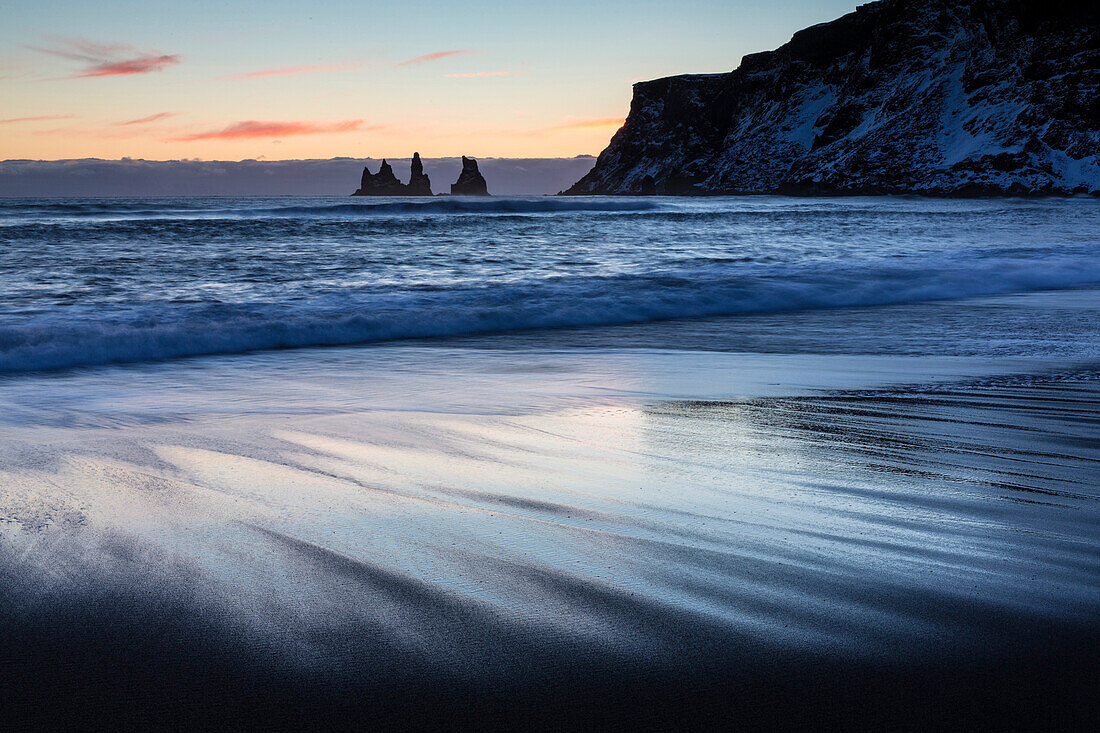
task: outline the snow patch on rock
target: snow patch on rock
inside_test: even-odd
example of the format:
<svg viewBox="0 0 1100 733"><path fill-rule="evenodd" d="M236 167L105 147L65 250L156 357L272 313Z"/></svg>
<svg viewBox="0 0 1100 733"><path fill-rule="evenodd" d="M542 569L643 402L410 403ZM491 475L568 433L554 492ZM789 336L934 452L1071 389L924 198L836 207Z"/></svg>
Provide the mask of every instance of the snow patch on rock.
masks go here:
<svg viewBox="0 0 1100 733"><path fill-rule="evenodd" d="M677 76L636 84L630 115L591 171L569 190L568 194L865 193L1100 195L1100 21L1096 7L1064 0L1024 3L1007 0L881 0L837 20L801 31L776 51L747 55L738 69L727 74Z"/></svg>

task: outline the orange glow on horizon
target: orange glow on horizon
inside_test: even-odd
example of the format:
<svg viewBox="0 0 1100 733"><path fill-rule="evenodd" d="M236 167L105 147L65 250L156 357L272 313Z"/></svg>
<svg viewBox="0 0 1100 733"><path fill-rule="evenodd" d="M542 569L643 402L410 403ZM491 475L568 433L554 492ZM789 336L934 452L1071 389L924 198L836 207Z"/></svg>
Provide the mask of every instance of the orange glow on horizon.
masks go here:
<svg viewBox="0 0 1100 733"><path fill-rule="evenodd" d="M574 119L543 126L483 128L473 125L451 128L442 123L396 125L370 122L364 119L324 120L246 120L221 124L188 122L184 113L160 112L128 120L104 120L99 125L47 127L32 124L36 118L45 121L72 118L66 115L42 116L28 120L13 118L11 128L20 129L18 134L0 138L0 159L137 158L152 160L189 159L211 160L332 158L337 157L407 157L413 149L430 158L470 155L476 157L573 157L580 154L599 154L624 120L620 117ZM32 145L41 151L27 155Z"/></svg>
<svg viewBox="0 0 1100 733"><path fill-rule="evenodd" d="M609 117L586 120L582 120L548 127L540 131L571 130L602 130L610 128L619 129L624 123L626 118L620 117Z"/></svg>
<svg viewBox="0 0 1100 733"><path fill-rule="evenodd" d="M230 80L245 80L280 76L347 71L357 68L359 64L328 64L324 65L311 65L265 69L245 73L228 75L220 78Z"/></svg>

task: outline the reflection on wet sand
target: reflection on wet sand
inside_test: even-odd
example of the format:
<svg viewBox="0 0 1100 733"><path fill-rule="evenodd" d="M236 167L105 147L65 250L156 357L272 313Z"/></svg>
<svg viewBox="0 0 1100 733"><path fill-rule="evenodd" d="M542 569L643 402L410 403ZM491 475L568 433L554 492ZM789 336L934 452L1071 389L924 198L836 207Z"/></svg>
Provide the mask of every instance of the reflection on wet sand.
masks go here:
<svg viewBox="0 0 1100 733"><path fill-rule="evenodd" d="M988 705L1018 714L1025 701L1034 715L1079 715L1069 702L1097 646L1100 603L1097 382L1090 372L1058 378L1005 378L953 386L730 400L626 399L535 410L478 413L380 410L100 427L33 425L8 427L0 469L0 569L7 678L62 695L89 695L110 708L111 696L74 688L73 678L101 688L127 684L150 704L117 713L141 725L174 705L198 717L333 714L394 724L455 714L457 703L475 720L530 720L650 722L726 716L764 723L776 698L786 698L786 721L886 720L904 697L914 724L927 723L946 698L985 679ZM1033 694L996 694L1006 680L1032 685ZM279 697L306 694L306 708Z"/></svg>

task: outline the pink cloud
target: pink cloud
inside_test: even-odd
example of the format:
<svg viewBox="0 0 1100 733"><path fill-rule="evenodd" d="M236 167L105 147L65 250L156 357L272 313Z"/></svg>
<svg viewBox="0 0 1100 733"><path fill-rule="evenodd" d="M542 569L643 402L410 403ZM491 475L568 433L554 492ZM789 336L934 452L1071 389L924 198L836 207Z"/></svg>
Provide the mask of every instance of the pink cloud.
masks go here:
<svg viewBox="0 0 1100 733"><path fill-rule="evenodd" d="M332 122L300 121L246 121L238 122L221 129L185 135L169 139L173 141L225 140L259 138L271 138L300 135L342 133L381 129L382 126L365 126L365 120L358 119Z"/></svg>
<svg viewBox="0 0 1100 733"><path fill-rule="evenodd" d="M180 63L180 56L172 54L143 56L115 62L108 62L92 66L79 73L75 74L70 78L85 78L141 74L161 71L169 66Z"/></svg>
<svg viewBox="0 0 1100 733"><path fill-rule="evenodd" d="M431 53L415 57L396 63L395 66L402 67L417 65L434 61L450 57L475 54L477 51L469 49L457 49Z"/></svg>
<svg viewBox="0 0 1100 733"><path fill-rule="evenodd" d="M528 72L495 71L497 72L481 72L444 74L444 78L468 78L491 77L517 76L526 74Z"/></svg>
<svg viewBox="0 0 1100 733"><path fill-rule="evenodd" d="M28 122L53 120L70 119L75 118L75 115L68 114L70 115L56 115L36 116L4 119L0 119L0 124L6 124Z"/></svg>
<svg viewBox="0 0 1100 733"><path fill-rule="evenodd" d="M83 63L85 68L65 78L70 79L103 77L142 74L161 71L170 66L180 63L182 59L178 54L168 54L155 50L140 50L128 44L105 44L79 38L54 38L50 46L32 46L35 50L51 55Z"/></svg>
<svg viewBox="0 0 1100 733"><path fill-rule="evenodd" d="M141 118L127 121L112 123L116 126L125 126L146 124L169 118L177 115L177 113L171 112L162 112Z"/></svg>
<svg viewBox="0 0 1100 733"><path fill-rule="evenodd" d="M265 69L239 74L225 76L220 78L231 80L242 80L258 78L304 74L347 71L357 68L359 64L348 64L311 65Z"/></svg>

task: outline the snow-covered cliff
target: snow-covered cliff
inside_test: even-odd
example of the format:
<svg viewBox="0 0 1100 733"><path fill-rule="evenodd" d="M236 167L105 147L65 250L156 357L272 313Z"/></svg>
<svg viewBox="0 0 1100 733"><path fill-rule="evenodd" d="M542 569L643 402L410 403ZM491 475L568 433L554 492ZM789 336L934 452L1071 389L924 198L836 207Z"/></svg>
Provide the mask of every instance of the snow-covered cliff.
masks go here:
<svg viewBox="0 0 1100 733"><path fill-rule="evenodd" d="M629 116L589 173L566 192L571 194L856 193L919 193L941 195L1100 193L1100 3L1065 0L881 0L831 22L804 29L778 50L745 56L738 70L724 74L676 76L635 84Z"/></svg>

